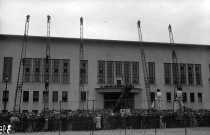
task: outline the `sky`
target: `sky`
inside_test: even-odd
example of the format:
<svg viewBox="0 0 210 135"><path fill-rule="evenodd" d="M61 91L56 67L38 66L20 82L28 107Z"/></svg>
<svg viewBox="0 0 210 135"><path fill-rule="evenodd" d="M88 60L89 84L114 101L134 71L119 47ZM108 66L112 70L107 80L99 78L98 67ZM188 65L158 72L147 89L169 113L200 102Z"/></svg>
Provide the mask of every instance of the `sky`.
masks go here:
<svg viewBox="0 0 210 135"><path fill-rule="evenodd" d="M143 40L146 42L162 42L166 43L170 42L168 29L168 25L171 24L175 43L198 44L210 45L210 0L0 0L0 34L23 35L24 31L24 27L26 20L26 15L30 15L29 35L38 36L47 36L47 15L51 15L51 36L54 37L80 38L80 16L84 19L83 25L84 33L83 31L84 38L95 39L120 40L131 41L137 41L139 40L138 36L137 21L141 20L141 28Z"/></svg>

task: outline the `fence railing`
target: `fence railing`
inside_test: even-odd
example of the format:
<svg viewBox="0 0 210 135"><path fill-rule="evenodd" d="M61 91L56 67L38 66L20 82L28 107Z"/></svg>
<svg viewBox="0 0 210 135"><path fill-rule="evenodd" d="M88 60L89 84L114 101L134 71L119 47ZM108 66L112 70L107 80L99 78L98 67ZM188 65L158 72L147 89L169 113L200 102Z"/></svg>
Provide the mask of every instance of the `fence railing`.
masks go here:
<svg viewBox="0 0 210 135"><path fill-rule="evenodd" d="M115 106L118 100L117 99L95 100L91 100L87 98L87 99L82 102L84 103L82 109L79 105L79 101L72 101L66 100L56 101L56 102L54 101L48 105L51 110L56 110L60 111L60 109L63 110L79 110L77 109L84 110L88 110L107 109L113 109L117 106ZM157 101L153 100L150 100L151 103L152 101L152 106L148 107L150 108L151 107L155 108L159 110L166 110L176 108L175 110L179 109L181 104L173 100L161 100ZM146 100L139 100L127 99L121 101L118 107L122 108L139 109L146 109L148 108L147 103L148 101ZM203 109L203 104L201 103L195 104L192 106L190 105L192 104L183 103L187 106L195 108L196 109ZM22 111L23 110L25 110L23 105ZM176 106L174 108L174 101Z"/></svg>
<svg viewBox="0 0 210 135"><path fill-rule="evenodd" d="M11 122L5 121L2 117L0 121L0 125L5 124L11 124L14 129L17 132L28 132L51 131L89 131L102 130L125 129L143 129L176 128L183 128L206 127L210 127L210 117L208 116L202 117L192 118L188 116L182 117L167 116L143 115L127 115L121 116L120 114L107 116L106 115L102 116L92 116L86 115L78 116L80 115L75 116L67 115L55 114L46 118L43 116L38 115L34 115L33 118L28 118L24 116L20 116L19 121L13 122ZM100 120L97 120L97 117L100 117Z"/></svg>

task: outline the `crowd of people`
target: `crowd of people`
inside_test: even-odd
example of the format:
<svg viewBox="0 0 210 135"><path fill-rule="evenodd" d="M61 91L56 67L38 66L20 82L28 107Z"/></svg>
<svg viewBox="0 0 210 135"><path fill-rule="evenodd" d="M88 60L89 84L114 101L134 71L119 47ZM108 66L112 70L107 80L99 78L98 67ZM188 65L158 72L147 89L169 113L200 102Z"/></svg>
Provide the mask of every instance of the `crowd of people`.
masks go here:
<svg viewBox="0 0 210 135"><path fill-rule="evenodd" d="M156 128L165 128L188 127L210 127L210 111L206 110L195 110L189 109L179 110L173 111L175 110L159 110L149 108L151 109L143 109L139 110L135 109L126 114L118 112L113 113L112 110L107 109L99 110L88 110L67 111L63 112L53 111L38 114L34 113L22 113L16 114L11 112L6 114L2 113L0 115L0 121L1 125L5 124L6 125L11 124L13 129L17 132L28 132L51 131L68 131L75 130L73 131L80 130L100 130L123 129L128 128L133 129Z"/></svg>

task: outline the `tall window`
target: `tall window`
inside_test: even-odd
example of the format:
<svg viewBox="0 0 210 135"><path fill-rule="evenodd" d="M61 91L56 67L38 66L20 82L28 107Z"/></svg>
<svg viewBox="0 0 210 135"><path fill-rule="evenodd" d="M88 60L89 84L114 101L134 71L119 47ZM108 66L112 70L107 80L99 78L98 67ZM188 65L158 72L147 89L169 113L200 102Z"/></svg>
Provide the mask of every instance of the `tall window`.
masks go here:
<svg viewBox="0 0 210 135"><path fill-rule="evenodd" d="M12 68L13 58L11 57L4 57L4 61L3 74L3 78L2 79L4 83L5 81L6 76L8 76L9 82L11 82L12 74Z"/></svg>
<svg viewBox="0 0 210 135"><path fill-rule="evenodd" d="M86 94L87 96L86 91L81 91L80 95L81 101L86 101Z"/></svg>
<svg viewBox="0 0 210 135"><path fill-rule="evenodd" d="M33 61L33 82L41 82L41 59L39 58L34 58Z"/></svg>
<svg viewBox="0 0 210 135"><path fill-rule="evenodd" d="M115 68L116 72L114 73L116 73L116 77L122 77L122 61L116 61L115 64Z"/></svg>
<svg viewBox="0 0 210 135"><path fill-rule="evenodd" d="M183 94L183 102L187 102L187 93L185 91Z"/></svg>
<svg viewBox="0 0 210 135"><path fill-rule="evenodd" d="M33 91L33 102L38 102L39 100L39 91Z"/></svg>
<svg viewBox="0 0 210 135"><path fill-rule="evenodd" d="M105 83L105 61L98 61L98 83Z"/></svg>
<svg viewBox="0 0 210 135"><path fill-rule="evenodd" d="M194 74L193 70L194 72L193 65L194 64L187 64L188 72L188 83L189 85L193 85L194 83Z"/></svg>
<svg viewBox="0 0 210 135"><path fill-rule="evenodd" d="M31 77L32 63L32 59L30 58L25 58L24 60L25 64L24 68L25 66L24 73L24 82L31 82Z"/></svg>
<svg viewBox="0 0 210 135"><path fill-rule="evenodd" d="M178 71L179 73L178 64L176 63L172 63L173 79L173 84L177 84L178 82Z"/></svg>
<svg viewBox="0 0 210 135"><path fill-rule="evenodd" d="M181 84L186 84L186 64L181 63L180 66L180 74Z"/></svg>
<svg viewBox="0 0 210 135"><path fill-rule="evenodd" d="M52 96L52 102L58 102L58 91L53 91Z"/></svg>
<svg viewBox="0 0 210 135"><path fill-rule="evenodd" d="M8 102L9 98L9 91L7 90L8 91L4 90L3 93L2 101L5 102L5 101Z"/></svg>
<svg viewBox="0 0 210 135"><path fill-rule="evenodd" d="M28 102L29 100L29 91L23 91L23 102Z"/></svg>
<svg viewBox="0 0 210 135"><path fill-rule="evenodd" d="M60 83L60 60L58 59L53 59L52 62L52 82L56 83Z"/></svg>
<svg viewBox="0 0 210 135"><path fill-rule="evenodd" d="M202 102L202 93L198 93L198 102Z"/></svg>
<svg viewBox="0 0 210 135"><path fill-rule="evenodd" d="M171 84L171 64L169 63L164 63L165 79L165 84Z"/></svg>
<svg viewBox="0 0 210 135"><path fill-rule="evenodd" d="M43 82L47 81L45 79L45 78L48 74L49 76L49 81L48 79L49 83L51 79L51 58L47 63L46 59L43 59ZM49 67L49 68L48 69L48 67Z"/></svg>
<svg viewBox="0 0 210 135"><path fill-rule="evenodd" d="M139 84L139 62L132 62L132 83L135 84Z"/></svg>
<svg viewBox="0 0 210 135"><path fill-rule="evenodd" d="M130 62L126 61L124 63L124 81L126 84L130 84L131 82L131 66Z"/></svg>
<svg viewBox="0 0 210 135"><path fill-rule="evenodd" d="M196 81L196 85L201 85L202 84L201 71L201 64L195 64L195 75Z"/></svg>
<svg viewBox="0 0 210 135"><path fill-rule="evenodd" d="M114 83L114 62L112 61L107 61L107 83L112 84Z"/></svg>
<svg viewBox="0 0 210 135"><path fill-rule="evenodd" d="M61 82L64 83L69 83L70 81L70 60L68 59L62 59L62 67L61 78Z"/></svg>
<svg viewBox="0 0 210 135"><path fill-rule="evenodd" d="M155 84L155 62L148 62L148 66L149 72L148 70L149 74L149 80L150 84Z"/></svg>
<svg viewBox="0 0 210 135"><path fill-rule="evenodd" d="M190 93L190 101L193 102L195 101L194 93Z"/></svg>
<svg viewBox="0 0 210 135"><path fill-rule="evenodd" d="M81 60L80 63L81 64L80 75L83 76L83 80L79 80L82 81L84 83L88 83L88 61L86 60ZM81 79L81 78L80 77L80 79Z"/></svg>
<svg viewBox="0 0 210 135"><path fill-rule="evenodd" d="M62 91L62 102L67 102L68 100L68 91Z"/></svg>
<svg viewBox="0 0 210 135"><path fill-rule="evenodd" d="M43 103L45 103L46 101L46 103L50 101L47 100L47 96L49 99L49 91L45 90L44 92L43 90Z"/></svg>
<svg viewBox="0 0 210 135"><path fill-rule="evenodd" d="M166 94L167 102L171 102L171 92L167 92Z"/></svg>

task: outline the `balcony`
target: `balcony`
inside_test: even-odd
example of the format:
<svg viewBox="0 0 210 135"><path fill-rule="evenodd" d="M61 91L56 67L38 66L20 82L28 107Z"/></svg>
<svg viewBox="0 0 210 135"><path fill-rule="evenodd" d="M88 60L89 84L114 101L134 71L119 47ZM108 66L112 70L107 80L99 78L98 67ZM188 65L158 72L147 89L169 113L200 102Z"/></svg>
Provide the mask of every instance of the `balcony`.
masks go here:
<svg viewBox="0 0 210 135"><path fill-rule="evenodd" d="M115 86L117 85L113 86L107 86L109 85L105 86L100 86L99 88L95 88L98 93L116 93L121 92L121 91L123 87L124 86ZM131 90L131 93L139 94L141 92L142 88L137 88L133 87Z"/></svg>

